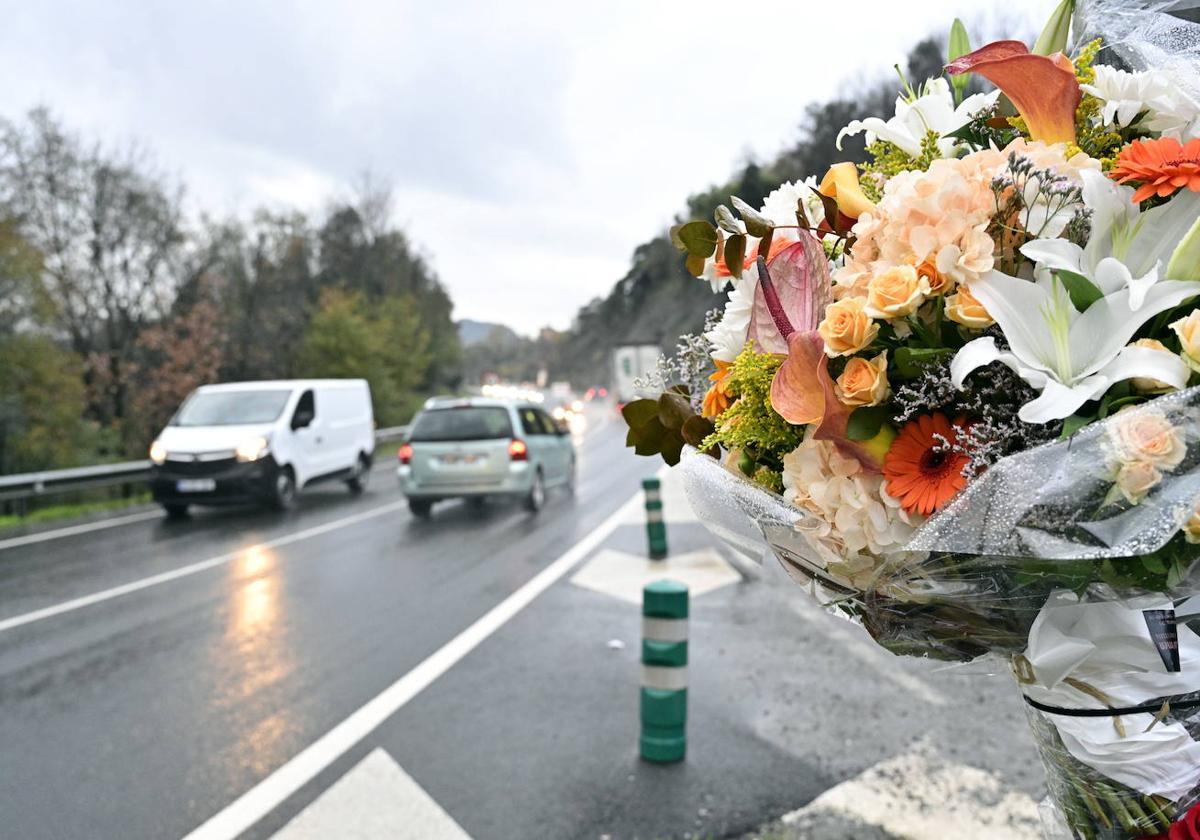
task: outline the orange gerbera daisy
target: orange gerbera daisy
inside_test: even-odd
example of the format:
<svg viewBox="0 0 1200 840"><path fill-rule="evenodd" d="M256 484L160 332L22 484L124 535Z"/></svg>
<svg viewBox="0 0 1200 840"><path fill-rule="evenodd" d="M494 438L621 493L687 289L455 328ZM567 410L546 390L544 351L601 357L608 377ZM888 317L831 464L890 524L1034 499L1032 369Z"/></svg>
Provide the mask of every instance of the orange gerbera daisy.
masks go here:
<svg viewBox="0 0 1200 840"><path fill-rule="evenodd" d="M1184 187L1200 193L1200 137L1183 144L1174 138L1164 137L1159 139L1148 139L1134 141L1122 149L1109 176L1123 184L1131 182L1139 183L1133 197L1134 202L1140 202L1155 195L1165 197Z"/></svg>
<svg viewBox="0 0 1200 840"><path fill-rule="evenodd" d="M944 505L968 483L962 472L969 459L963 453L946 449L946 442L956 441L955 427L965 428L967 424L963 416L951 422L943 413L937 412L932 414L919 416L902 427L885 456L883 470L888 494L897 499L906 512L928 515Z"/></svg>
<svg viewBox="0 0 1200 840"><path fill-rule="evenodd" d="M705 395L702 405L702 416L710 418L716 418L726 410L731 403L727 380L732 368L732 363L720 360L714 360L717 367L716 371L708 379L714 383Z"/></svg>

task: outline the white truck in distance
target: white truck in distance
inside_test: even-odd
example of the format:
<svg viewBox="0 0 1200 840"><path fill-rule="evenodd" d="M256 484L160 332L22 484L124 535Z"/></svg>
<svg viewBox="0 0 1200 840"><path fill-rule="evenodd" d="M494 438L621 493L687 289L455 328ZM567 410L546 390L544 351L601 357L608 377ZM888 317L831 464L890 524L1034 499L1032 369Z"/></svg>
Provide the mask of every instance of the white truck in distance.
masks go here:
<svg viewBox="0 0 1200 840"><path fill-rule="evenodd" d="M658 344L631 344L616 347L613 352L613 366L612 393L618 403L623 404L630 402L638 397L634 383L638 379L646 376L655 370L662 351Z"/></svg>

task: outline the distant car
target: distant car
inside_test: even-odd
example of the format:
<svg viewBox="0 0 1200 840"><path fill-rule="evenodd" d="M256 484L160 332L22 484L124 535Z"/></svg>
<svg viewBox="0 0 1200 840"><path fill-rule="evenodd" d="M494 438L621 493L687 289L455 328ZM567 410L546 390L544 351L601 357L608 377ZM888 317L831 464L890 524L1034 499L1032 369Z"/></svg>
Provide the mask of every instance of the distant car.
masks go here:
<svg viewBox="0 0 1200 840"><path fill-rule="evenodd" d="M413 420L407 441L400 447L398 474L401 488L415 517L429 517L434 502L454 498L482 499L491 496L519 497L535 512L544 505L547 490L556 486L574 490L576 463L575 449L568 430L556 423L538 404L489 398L433 400Z"/></svg>
<svg viewBox="0 0 1200 840"><path fill-rule="evenodd" d="M344 480L353 494L362 492L368 479L374 451L374 420L368 382L361 380L288 380L232 383L202 386L189 395L149 450L153 466L149 485L155 500L172 516L183 516L191 504L213 505L264 502L281 510L292 506L298 489L325 480Z"/></svg>

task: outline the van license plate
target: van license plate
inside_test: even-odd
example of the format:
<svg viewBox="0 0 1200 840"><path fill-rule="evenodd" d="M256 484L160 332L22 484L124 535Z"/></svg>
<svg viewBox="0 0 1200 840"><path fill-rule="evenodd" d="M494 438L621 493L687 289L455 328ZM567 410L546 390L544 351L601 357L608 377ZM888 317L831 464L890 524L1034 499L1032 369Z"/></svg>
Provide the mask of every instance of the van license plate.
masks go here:
<svg viewBox="0 0 1200 840"><path fill-rule="evenodd" d="M176 481L176 486L177 492L183 493L200 492L210 492L216 489L216 481L213 479L188 479Z"/></svg>
<svg viewBox="0 0 1200 840"><path fill-rule="evenodd" d="M468 464L473 464L483 460L484 456L477 454L448 454L441 456L441 461L446 464L455 464L459 463Z"/></svg>

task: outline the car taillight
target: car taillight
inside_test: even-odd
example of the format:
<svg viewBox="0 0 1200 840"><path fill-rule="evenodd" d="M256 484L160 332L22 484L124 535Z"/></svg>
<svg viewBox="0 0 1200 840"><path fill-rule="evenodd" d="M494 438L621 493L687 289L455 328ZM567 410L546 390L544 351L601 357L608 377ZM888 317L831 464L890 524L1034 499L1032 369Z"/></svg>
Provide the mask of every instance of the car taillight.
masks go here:
<svg viewBox="0 0 1200 840"><path fill-rule="evenodd" d="M508 446L508 452L512 461L523 461L527 460L527 447L524 441L517 439L513 439Z"/></svg>
<svg viewBox="0 0 1200 840"><path fill-rule="evenodd" d="M410 444L406 443L401 445L398 451L398 457L401 464L406 465L410 464L413 453L413 448Z"/></svg>

